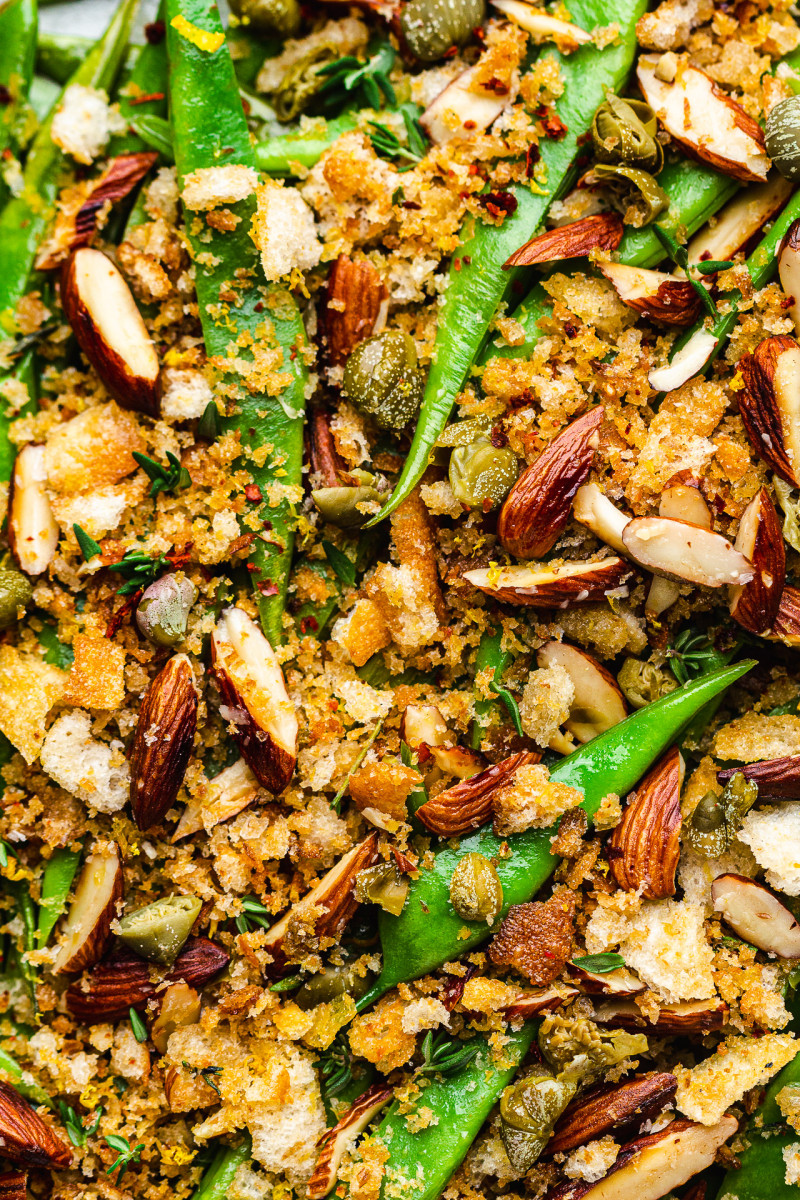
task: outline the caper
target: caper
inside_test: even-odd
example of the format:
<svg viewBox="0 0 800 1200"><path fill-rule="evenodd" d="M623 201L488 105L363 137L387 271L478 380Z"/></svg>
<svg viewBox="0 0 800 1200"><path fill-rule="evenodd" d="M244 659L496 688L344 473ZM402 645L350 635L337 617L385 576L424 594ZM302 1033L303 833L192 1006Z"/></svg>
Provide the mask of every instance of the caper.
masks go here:
<svg viewBox="0 0 800 1200"><path fill-rule="evenodd" d="M800 180L800 96L793 96L779 102L771 109L766 122L766 147L767 153L780 173L786 178L792 181Z"/></svg>
<svg viewBox="0 0 800 1200"><path fill-rule="evenodd" d="M424 389L424 378L418 366L415 344L410 336L399 330L387 330L360 343L350 355L344 369L342 388L345 395L357 408L374 419L379 426L386 429L401 430L416 413L420 405Z"/></svg>
<svg viewBox="0 0 800 1200"><path fill-rule="evenodd" d="M487 511L499 505L515 483L519 473L518 460L510 447L495 447L488 437L482 436L467 445L457 447L451 454L449 468L449 479L452 490L457 499L470 507Z"/></svg>
<svg viewBox="0 0 800 1200"><path fill-rule="evenodd" d="M345 486L335 486L313 490L312 497L324 520L341 528L359 528L378 510L360 507L366 504L380 504L380 494L375 488L368 486L351 487Z"/></svg>
<svg viewBox="0 0 800 1200"><path fill-rule="evenodd" d="M669 197L656 181L653 175L641 169L628 166L597 163L592 170L595 181L609 188L615 195L619 207L626 205L634 209L634 214L625 211L629 223L639 227L649 224L663 211L669 207ZM635 215L636 219L632 220L631 215Z"/></svg>
<svg viewBox="0 0 800 1200"><path fill-rule="evenodd" d="M556 1122L577 1091L574 1081L557 1080L543 1064L539 1064L531 1074L505 1090L500 1101L501 1138L512 1166L519 1173L527 1172L538 1159L551 1135Z"/></svg>
<svg viewBox="0 0 800 1200"><path fill-rule="evenodd" d="M486 16L485 0L408 0L402 11L400 22L402 34L408 47L415 57L425 64L441 58L451 47L463 45L477 27L482 25Z"/></svg>
<svg viewBox="0 0 800 1200"><path fill-rule="evenodd" d="M596 111L592 125L592 138L595 157L599 163L635 167L656 176L662 168L664 160L663 150L656 137L657 119L651 107L642 101L625 99L608 92L606 99Z"/></svg>
<svg viewBox="0 0 800 1200"><path fill-rule="evenodd" d="M309 105L324 84L326 76L319 74L319 68L337 59L340 55L332 42L322 42L311 48L305 55L290 66L284 74L272 98L272 102L278 122L287 123L295 120Z"/></svg>
<svg viewBox="0 0 800 1200"><path fill-rule="evenodd" d="M539 1031L539 1049L560 1080L569 1080L584 1086L601 1077L607 1068L635 1055L648 1052L648 1043L645 1035L628 1033L621 1030L608 1030L585 1018L571 1018L553 1014L544 1019Z"/></svg>
<svg viewBox="0 0 800 1200"><path fill-rule="evenodd" d="M357 972L353 963L349 962L341 965L327 965L324 970L308 979L292 997L293 1001L304 1011L310 1010L320 1004L346 994L357 1000L368 991L375 977L368 972L362 975Z"/></svg>
<svg viewBox="0 0 800 1200"><path fill-rule="evenodd" d="M25 609L32 598L32 586L27 577L17 570L7 567L0 567L0 628L6 628L17 621L20 609Z"/></svg>
<svg viewBox="0 0 800 1200"><path fill-rule="evenodd" d="M437 446L446 447L456 447L470 445L481 437L490 434L492 424L491 420L483 416L479 416L456 422L447 426L437 440Z"/></svg>
<svg viewBox="0 0 800 1200"><path fill-rule="evenodd" d="M119 937L134 952L152 961L163 964L172 964L188 937L202 907L202 901L194 896L174 896L157 901L123 917L119 927Z"/></svg>
<svg viewBox="0 0 800 1200"><path fill-rule="evenodd" d="M464 920L493 922L502 910L503 902L503 889L497 870L490 860L479 853L471 852L460 859L452 875L450 883L450 901L456 913Z"/></svg>
<svg viewBox="0 0 800 1200"><path fill-rule="evenodd" d="M624 661L617 678L621 690L633 708L639 709L669 693L677 688L677 681L671 676L651 663L628 657Z"/></svg>
<svg viewBox="0 0 800 1200"><path fill-rule="evenodd" d="M400 915L406 900L409 888L409 881L407 877L400 874L395 865L390 863L383 863L363 870L356 876L355 897L362 902L377 904L385 911L396 916Z"/></svg>
<svg viewBox="0 0 800 1200"><path fill-rule="evenodd" d="M233 14L243 24L248 25L258 33L276 34L286 37L291 36L299 31L301 24L301 9L298 0L229 0L229 6Z"/></svg>
<svg viewBox="0 0 800 1200"><path fill-rule="evenodd" d="M137 624L143 635L156 645L174 646L183 641L186 635L189 614L198 596L198 590L189 578L168 574L158 579L145 590L136 611Z"/></svg>

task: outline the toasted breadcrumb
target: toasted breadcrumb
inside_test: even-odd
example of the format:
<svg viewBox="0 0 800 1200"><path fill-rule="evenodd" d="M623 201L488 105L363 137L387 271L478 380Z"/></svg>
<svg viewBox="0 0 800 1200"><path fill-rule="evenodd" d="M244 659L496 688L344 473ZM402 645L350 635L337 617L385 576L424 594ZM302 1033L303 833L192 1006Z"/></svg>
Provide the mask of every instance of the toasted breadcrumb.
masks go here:
<svg viewBox="0 0 800 1200"><path fill-rule="evenodd" d="M564 1163L564 1173L571 1179L579 1179L589 1183L595 1182L607 1173L618 1157L619 1147L610 1134L599 1139L589 1142L573 1151Z"/></svg>
<svg viewBox="0 0 800 1200"><path fill-rule="evenodd" d="M112 134L125 132L127 124L116 106L110 106L105 92L74 82L67 87L53 118L51 132L52 141L79 163L90 164L101 154Z"/></svg>
<svg viewBox="0 0 800 1200"><path fill-rule="evenodd" d="M727 1037L710 1056L693 1068L678 1066L674 1069L678 1080L676 1107L684 1115L705 1125L712 1125L719 1121L729 1107L740 1100L752 1088L763 1085L796 1055L796 1040L791 1034L767 1034L762 1037Z"/></svg>
<svg viewBox="0 0 800 1200"><path fill-rule="evenodd" d="M765 869L767 882L779 890L791 896L800 895L800 804L788 803L748 812L739 834L739 840L750 847L759 866Z"/></svg>
<svg viewBox="0 0 800 1200"><path fill-rule="evenodd" d="M493 796L494 822L495 832L502 836L518 833L530 828L545 828L551 825L565 812L579 805L583 799L583 794L576 789L549 779L549 770L539 763L520 766L515 772L512 780Z"/></svg>

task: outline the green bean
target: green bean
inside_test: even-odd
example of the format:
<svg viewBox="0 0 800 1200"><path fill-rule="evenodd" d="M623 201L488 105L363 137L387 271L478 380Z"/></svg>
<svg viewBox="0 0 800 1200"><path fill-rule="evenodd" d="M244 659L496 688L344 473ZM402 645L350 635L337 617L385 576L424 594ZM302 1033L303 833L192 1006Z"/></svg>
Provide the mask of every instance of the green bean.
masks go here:
<svg viewBox="0 0 800 1200"><path fill-rule="evenodd" d="M22 1067L18 1063L6 1050L0 1047L0 1072L10 1076L13 1085L19 1093L35 1103L54 1108L54 1102L47 1092L36 1082L26 1080Z"/></svg>
<svg viewBox="0 0 800 1200"><path fill-rule="evenodd" d="M2 108L0 119L0 155L9 150L14 154L18 153L22 139L26 103L32 83L37 35L37 9L36 0L11 0L0 12L0 83L6 88L9 98ZM0 203L4 202L8 194L6 183L0 182Z"/></svg>
<svg viewBox="0 0 800 1200"><path fill-rule="evenodd" d="M436 853L434 864L411 883L407 903L399 918L381 912L379 922L383 952L383 969L375 986L357 1004L361 1010L396 983L423 975L450 959L461 956L490 937L494 929L483 924L463 938L464 924L450 906L449 885L456 864L468 853L480 853L496 862L504 894L502 917L510 906L529 900L554 870L558 861L549 848L554 829L532 829L504 840L485 828L462 838L458 846L443 845ZM747 672L754 663L747 661L717 671L684 686L640 710L564 759L551 773L552 779L584 791L582 806L591 818L605 795L629 793L649 767L678 736L695 714L708 702ZM511 848L510 856L502 852L504 842Z"/></svg>
<svg viewBox="0 0 800 1200"><path fill-rule="evenodd" d="M57 83L47 77L36 74L32 80L28 95L28 103L37 121L41 124L46 120L59 97L61 89Z"/></svg>
<svg viewBox="0 0 800 1200"><path fill-rule="evenodd" d="M39 36L36 52L36 71L62 85L66 84L85 59L92 46L91 39L77 35L51 34L42 31Z"/></svg>
<svg viewBox="0 0 800 1200"><path fill-rule="evenodd" d="M234 402L221 422L222 431L240 434L245 462L263 498L248 512L242 533L250 533L254 516L268 524L268 540L257 538L249 562L263 629L274 645L280 641L294 534L294 515L285 488L299 488L302 479L303 417L307 371L304 360L306 340L302 320L289 289L278 284L264 285L258 253L250 237L250 223L257 205L252 195L232 208L242 219L235 231L223 233L201 227L195 213L187 215L187 234L195 256L196 284L207 354L225 363L232 351L242 360L250 357L250 343L271 344L281 352L280 370L291 380L279 396L248 390L237 370L228 368L217 394L231 393ZM255 161L228 48L224 42L214 50L202 49L174 26L186 19L199 33L222 34L216 7L209 10L203 0L168 0L169 90L176 162L180 181L193 171L233 163L255 168ZM233 281L236 287L236 306L220 299L221 292L227 294Z"/></svg>
<svg viewBox="0 0 800 1200"><path fill-rule="evenodd" d="M511 653L502 649L502 628L484 632L476 655L475 670L476 675L491 669L493 675L502 674L512 659ZM476 693L474 710L475 714L470 733L470 743L473 749L479 750L486 733L493 723L493 717L501 712L497 699L485 699L482 690Z"/></svg>
<svg viewBox="0 0 800 1200"><path fill-rule="evenodd" d="M349 112L327 121L321 118L299 131L275 137L256 144L255 149L256 163L261 170L278 177L291 177L297 175L296 164L303 168L311 168L342 134L356 128L358 117L357 112Z"/></svg>
<svg viewBox="0 0 800 1200"><path fill-rule="evenodd" d="M135 153L154 148L136 126L147 127L148 120L163 121L167 113L167 51L166 36L159 41L147 43L143 46L122 86L118 89L117 98L121 114L129 123L128 131L111 139L107 153L111 156ZM161 0L157 14L158 19L163 21L166 13L165 0ZM169 162L172 156L169 148L165 156Z"/></svg>
<svg viewBox="0 0 800 1200"><path fill-rule="evenodd" d="M41 949L46 946L57 921L66 908L67 900L81 857L81 851L73 851L67 848L60 848L55 850L45 866L41 886L41 892L36 934L36 948Z"/></svg>
<svg viewBox="0 0 800 1200"><path fill-rule="evenodd" d="M614 19L620 29L617 42L601 51L589 44L566 58L553 51L565 89L555 108L568 130L560 140L544 140L540 146L541 160L546 169L546 191L542 194L520 184L512 192L517 207L498 228L469 217L461 229L461 242L454 255L438 321L433 360L412 445L390 500L371 523L384 519L411 493L428 465L429 457L481 347L497 308L519 279L519 270L503 271L504 262L540 225L553 201L562 192L568 181L580 138L586 133L608 87L615 91L626 79L635 54L635 25L646 6L642 0L620 0L614 7ZM574 22L587 29L607 22L609 9L604 0L580 0L569 9Z"/></svg>
<svg viewBox="0 0 800 1200"><path fill-rule="evenodd" d="M243 1141L234 1147L224 1147L220 1148L193 1195L192 1200L225 1200L239 1168L251 1158L251 1138L247 1134Z"/></svg>

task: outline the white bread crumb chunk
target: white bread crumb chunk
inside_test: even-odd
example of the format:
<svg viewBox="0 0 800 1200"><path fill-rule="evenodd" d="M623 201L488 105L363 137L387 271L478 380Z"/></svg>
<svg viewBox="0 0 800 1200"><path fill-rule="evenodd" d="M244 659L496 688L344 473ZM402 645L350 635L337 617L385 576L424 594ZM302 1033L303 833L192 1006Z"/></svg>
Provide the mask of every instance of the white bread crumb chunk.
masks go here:
<svg viewBox="0 0 800 1200"><path fill-rule="evenodd" d="M730 1036L724 1040L713 1054L691 1069L679 1065L675 1068L678 1084L675 1103L678 1110L688 1118L706 1125L715 1125L731 1105L740 1101L747 1091L765 1084L785 1065L794 1058L798 1046L792 1034L766 1034L760 1037Z"/></svg>
<svg viewBox="0 0 800 1200"><path fill-rule="evenodd" d="M192 212L208 211L219 207L237 203L253 193L256 189L258 182L257 174L253 168L239 164L226 164L228 165L198 169L185 176L182 195L183 205Z"/></svg>
<svg viewBox="0 0 800 1200"><path fill-rule="evenodd" d="M739 840L750 847L759 865L766 870L766 881L780 891L792 896L800 895L800 802L774 806L748 813L738 834Z"/></svg>
<svg viewBox="0 0 800 1200"><path fill-rule="evenodd" d="M432 997L423 997L408 1004L402 1014L402 1028L405 1033L415 1034L436 1028L441 1025L449 1027L450 1023L450 1013L441 1001Z"/></svg>
<svg viewBox="0 0 800 1200"><path fill-rule="evenodd" d="M785 1183L788 1185L796 1185L800 1184L800 1143L795 1142L788 1145L781 1150L785 1165Z"/></svg>
<svg viewBox="0 0 800 1200"><path fill-rule="evenodd" d="M104 813L121 811L129 799L130 772L121 743L108 745L92 737L90 715L82 710L74 709L61 715L47 733L41 753L41 763L44 770L57 784L92 808Z"/></svg>
<svg viewBox="0 0 800 1200"><path fill-rule="evenodd" d="M259 187L257 192L258 206L252 225L252 235L261 256L262 267L267 280L273 282L286 276L296 269L304 272L318 265L323 248L317 237L313 212L296 189L271 181Z"/></svg>
<svg viewBox="0 0 800 1200"><path fill-rule="evenodd" d="M52 122L51 131L52 140L62 151L81 163L89 165L101 154L112 134L125 132L127 125L116 106L110 106L105 92L79 84L71 84L66 89Z"/></svg>
<svg viewBox="0 0 800 1200"><path fill-rule="evenodd" d="M213 397L212 390L202 371L191 369L166 368L162 373L162 387L161 408L162 416L171 420L181 421L200 418Z"/></svg>

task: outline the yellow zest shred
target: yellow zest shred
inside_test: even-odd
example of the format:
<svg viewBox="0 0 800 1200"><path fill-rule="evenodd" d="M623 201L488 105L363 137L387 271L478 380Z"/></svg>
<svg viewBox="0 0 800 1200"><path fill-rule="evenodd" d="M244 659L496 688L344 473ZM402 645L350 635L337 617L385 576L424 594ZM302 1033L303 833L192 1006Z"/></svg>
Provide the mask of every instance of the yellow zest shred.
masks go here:
<svg viewBox="0 0 800 1200"><path fill-rule="evenodd" d="M172 19L171 26L176 29L179 34L184 37L199 49L205 52L212 53L219 49L224 41L224 34L220 32L213 33L202 29L190 22L184 15L180 14Z"/></svg>

